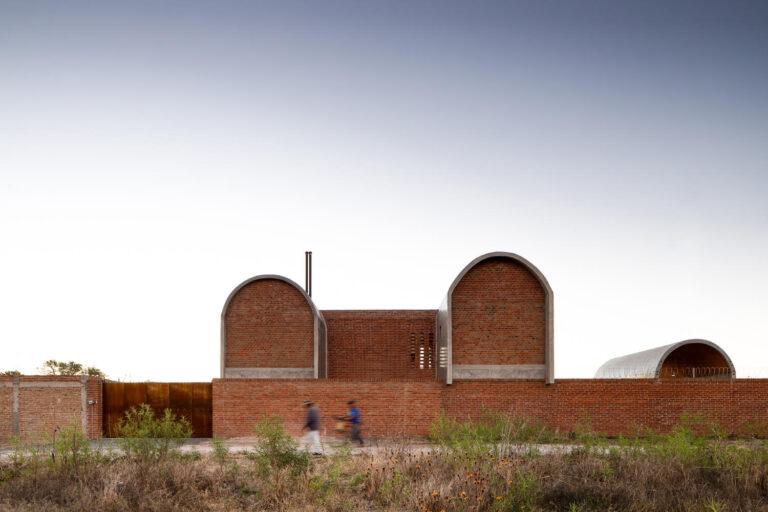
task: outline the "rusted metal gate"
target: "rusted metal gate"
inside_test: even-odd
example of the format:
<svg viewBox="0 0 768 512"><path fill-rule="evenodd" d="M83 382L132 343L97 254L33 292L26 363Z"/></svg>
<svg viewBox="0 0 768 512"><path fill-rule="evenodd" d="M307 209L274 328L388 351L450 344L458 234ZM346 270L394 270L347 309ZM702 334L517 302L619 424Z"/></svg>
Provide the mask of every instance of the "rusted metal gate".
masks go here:
<svg viewBox="0 0 768 512"><path fill-rule="evenodd" d="M177 415L186 417L190 422L193 428L193 437L212 437L212 383L138 383L104 382L103 387L103 432L106 437L116 437L117 424L123 418L126 411L132 407L145 403L151 406L157 415L163 414L165 409L169 409Z"/></svg>

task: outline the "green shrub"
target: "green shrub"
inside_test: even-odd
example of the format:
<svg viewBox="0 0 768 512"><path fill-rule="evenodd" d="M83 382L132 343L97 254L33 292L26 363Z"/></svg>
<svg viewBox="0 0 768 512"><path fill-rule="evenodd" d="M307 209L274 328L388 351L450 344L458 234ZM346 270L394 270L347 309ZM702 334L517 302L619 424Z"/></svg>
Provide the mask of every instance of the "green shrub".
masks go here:
<svg viewBox="0 0 768 512"><path fill-rule="evenodd" d="M442 411L437 419L430 424L429 439L436 444L455 450L465 452L494 450L498 444L521 443L544 443L551 442L557 439L556 434L544 425L519 418L511 418L505 414L494 412L485 412L478 421L469 421L462 422L450 418Z"/></svg>
<svg viewBox="0 0 768 512"><path fill-rule="evenodd" d="M188 439L191 435L193 430L188 420L183 417L177 417L171 410L166 409L162 417L157 418L151 407L146 403L128 410L118 426L117 431L120 438L119 443L127 455L142 459L151 459L162 458L182 444L184 439Z"/></svg>
<svg viewBox="0 0 768 512"><path fill-rule="evenodd" d="M88 441L80 427L69 425L59 429L54 437L52 445L52 454L53 462L59 464L66 466L76 466L90 459L91 453Z"/></svg>
<svg viewBox="0 0 768 512"><path fill-rule="evenodd" d="M679 425L689 429L698 436L716 439L724 439L727 435L727 430L720 424L716 421L707 418L701 413L684 412L681 416L679 421Z"/></svg>
<svg viewBox="0 0 768 512"><path fill-rule="evenodd" d="M202 455L198 450L193 449L188 451L181 451L173 452L174 458L181 461L198 461L203 459Z"/></svg>
<svg viewBox="0 0 768 512"><path fill-rule="evenodd" d="M764 439L768 438L768 422L757 419L752 419L746 421L739 426L738 433L741 437L746 437L758 439Z"/></svg>
<svg viewBox="0 0 768 512"><path fill-rule="evenodd" d="M508 482L508 486L505 494L500 495L500 499L493 506L493 510L500 511L528 511L533 510L537 500L538 486L536 475L526 471L521 470L514 474Z"/></svg>
<svg viewBox="0 0 768 512"><path fill-rule="evenodd" d="M291 473L295 475L306 472L310 465L310 455L305 451L299 449L296 442L283 428L282 420L278 417L268 417L258 422L254 428L254 432L257 439L254 457L262 474L268 474L271 470L290 469Z"/></svg>
<svg viewBox="0 0 768 512"><path fill-rule="evenodd" d="M215 460L222 466L226 463L229 456L229 450L226 445L224 440L218 437L213 437L212 439L213 455Z"/></svg>

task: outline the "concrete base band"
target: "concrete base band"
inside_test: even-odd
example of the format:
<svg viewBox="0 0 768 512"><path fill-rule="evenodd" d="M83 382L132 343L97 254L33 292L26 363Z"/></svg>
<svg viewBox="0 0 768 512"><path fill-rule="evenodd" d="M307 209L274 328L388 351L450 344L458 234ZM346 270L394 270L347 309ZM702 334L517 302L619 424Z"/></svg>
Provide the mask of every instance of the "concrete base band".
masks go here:
<svg viewBox="0 0 768 512"><path fill-rule="evenodd" d="M315 378L315 368L310 367L308 368L224 368L224 378L242 378L265 379L311 379Z"/></svg>
<svg viewBox="0 0 768 512"><path fill-rule="evenodd" d="M477 379L544 379L546 375L546 367L544 364L510 365L461 365L453 364L453 380L462 379L466 380Z"/></svg>

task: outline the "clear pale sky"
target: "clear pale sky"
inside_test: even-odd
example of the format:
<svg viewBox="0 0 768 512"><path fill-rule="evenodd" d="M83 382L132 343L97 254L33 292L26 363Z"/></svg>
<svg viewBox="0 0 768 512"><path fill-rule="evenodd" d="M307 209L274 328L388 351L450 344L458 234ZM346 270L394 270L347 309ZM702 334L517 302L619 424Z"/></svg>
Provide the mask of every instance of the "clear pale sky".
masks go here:
<svg viewBox="0 0 768 512"><path fill-rule="evenodd" d="M768 376L768 3L729 1L332 2L0 1L0 368L35 372L46 358L72 359L102 368L113 379L206 380L219 375L219 313L230 290L251 275L278 272L303 284L303 250L314 250L314 298L320 309L437 308L455 275L474 257L493 250L515 251L539 266L554 288L556 377L589 377L608 358L689 338L710 338L730 353L740 375Z"/></svg>

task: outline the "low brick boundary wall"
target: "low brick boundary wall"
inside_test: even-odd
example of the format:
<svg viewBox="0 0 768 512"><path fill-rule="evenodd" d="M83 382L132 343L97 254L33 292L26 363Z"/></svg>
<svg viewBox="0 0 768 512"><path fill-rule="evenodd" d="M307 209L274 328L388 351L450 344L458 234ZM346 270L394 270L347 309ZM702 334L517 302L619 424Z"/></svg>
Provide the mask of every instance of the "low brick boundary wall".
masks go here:
<svg viewBox="0 0 768 512"><path fill-rule="evenodd" d="M741 434L748 423L761 423L768 428L768 379L728 379L720 380L688 379L563 379L550 386L534 381L501 382L485 381L464 381L445 388L441 404L450 416L462 419L479 418L484 410L502 411L512 416L535 419L553 428L568 432L585 423L599 433L607 435L632 434L639 427L646 427L664 433L677 425L684 414L697 415L709 422L714 422L733 434Z"/></svg>
<svg viewBox="0 0 768 512"><path fill-rule="evenodd" d="M319 405L325 431L332 434L333 416L344 414L348 398L356 398L362 411L366 435L387 437L427 435L431 422L444 410L448 416L458 419L478 419L487 411L497 411L516 417L531 419L563 432L570 432L582 425L604 435L632 434L641 426L665 433L678 424L682 415L691 414L720 425L732 434L743 434L750 423L760 424L768 430L768 379L702 380L606 379L562 379L549 386L540 381L460 381L448 386L435 382L412 382L394 381L374 382L352 381L214 379L213 384L213 434L222 437L250 436L257 421L266 416L277 415L283 418L288 432L299 434L304 418L303 400L311 399Z"/></svg>
<svg viewBox="0 0 768 512"><path fill-rule="evenodd" d="M36 442L50 440L56 427L79 426L91 440L100 437L102 428L102 381L98 378L83 376L2 376L0 380L0 443L8 443L11 438L18 437L23 441Z"/></svg>
<svg viewBox="0 0 768 512"><path fill-rule="evenodd" d="M442 385L430 382L383 381L379 382L317 380L275 380L213 379L213 434L218 437L253 436L253 426L261 419L270 416L280 416L289 432L295 435L301 434L306 412L302 405L303 400L312 400L319 406L321 414L321 432L331 436L336 421L332 417L345 415L348 399L356 399L361 407L366 435L390 437L421 435L426 434L435 414L440 410Z"/></svg>

